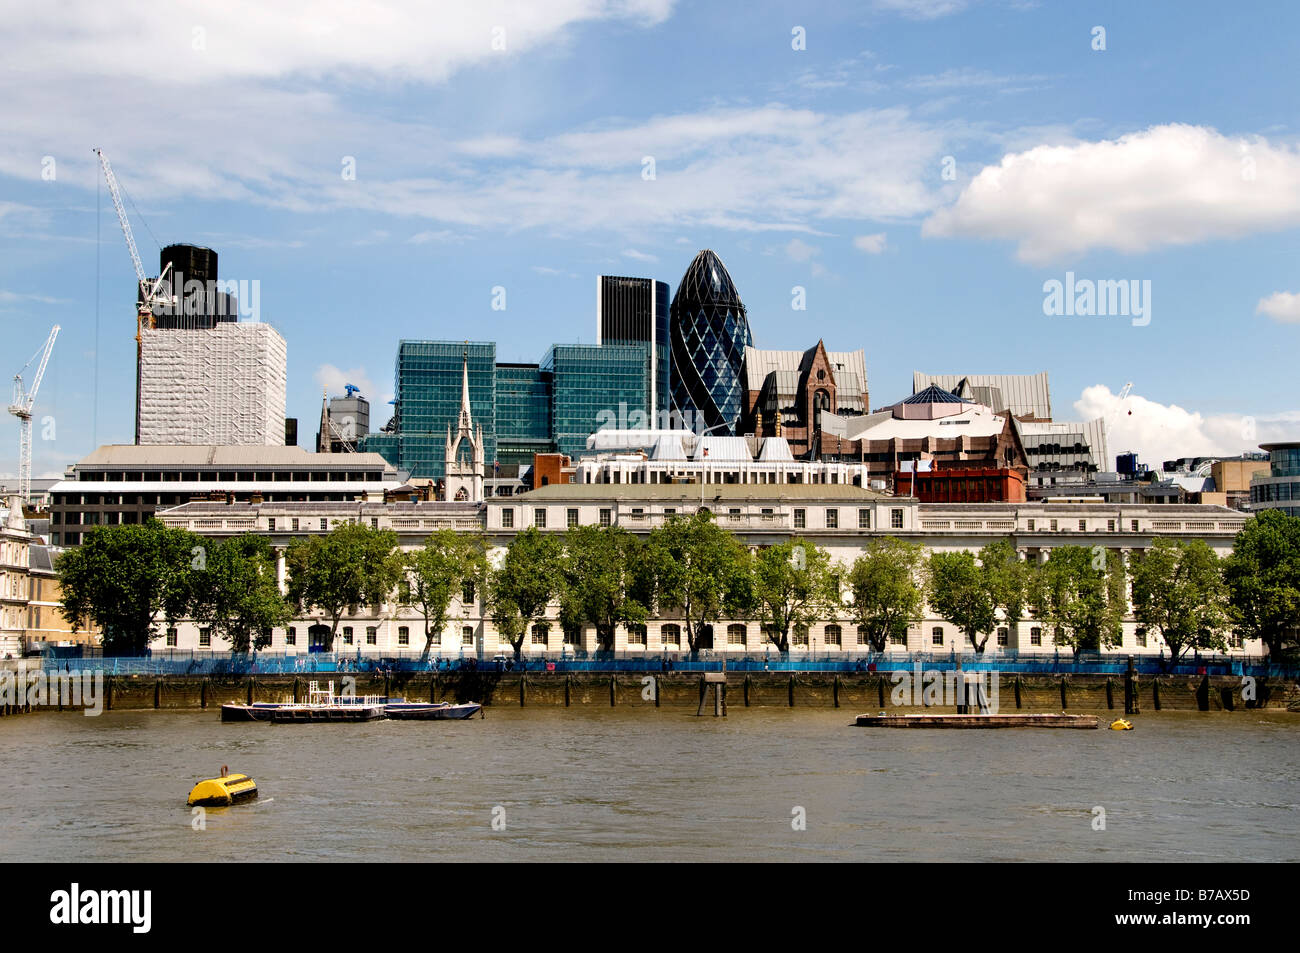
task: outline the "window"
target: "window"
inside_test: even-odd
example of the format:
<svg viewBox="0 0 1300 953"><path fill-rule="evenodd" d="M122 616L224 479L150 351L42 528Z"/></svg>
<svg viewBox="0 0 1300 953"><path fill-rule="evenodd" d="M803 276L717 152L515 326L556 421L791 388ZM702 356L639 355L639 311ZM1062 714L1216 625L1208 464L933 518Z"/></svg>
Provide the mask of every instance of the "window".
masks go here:
<svg viewBox="0 0 1300 953"><path fill-rule="evenodd" d="M299 518L292 518L291 523L291 527L293 532L299 532Z"/></svg>
<svg viewBox="0 0 1300 953"><path fill-rule="evenodd" d="M410 642L410 638L409 627L403 626L398 629L397 642L399 646L409 646Z"/></svg>
<svg viewBox="0 0 1300 953"><path fill-rule="evenodd" d="M1147 647L1148 642L1147 637L1147 630L1144 628L1138 628L1135 633L1135 639L1137 647Z"/></svg>
<svg viewBox="0 0 1300 953"><path fill-rule="evenodd" d="M1009 643L1009 629L1005 627L1002 627L997 630L997 635L996 644L1000 647L1006 647Z"/></svg>
<svg viewBox="0 0 1300 953"><path fill-rule="evenodd" d="M932 645L941 646L944 644L944 633L942 627L934 627L932 630Z"/></svg>
<svg viewBox="0 0 1300 953"><path fill-rule="evenodd" d="M903 528L903 518L904 510L895 508L891 510L891 528L898 529Z"/></svg>
<svg viewBox="0 0 1300 953"><path fill-rule="evenodd" d="M801 625L795 627L791 634L790 643L793 646L807 646L809 643L809 630L807 626Z"/></svg>
<svg viewBox="0 0 1300 953"><path fill-rule="evenodd" d="M607 527L611 525L612 511L608 508L602 508L599 512L599 525L603 527Z"/></svg>
<svg viewBox="0 0 1300 953"><path fill-rule="evenodd" d="M794 509L794 528L799 529L806 528L806 510L800 508Z"/></svg>
<svg viewBox="0 0 1300 953"><path fill-rule="evenodd" d="M871 529L871 511L868 509L859 509L858 514L858 529Z"/></svg>
<svg viewBox="0 0 1300 953"><path fill-rule="evenodd" d="M647 643L647 630L645 625L641 624L628 625L627 643L630 645L636 645L645 646Z"/></svg>
<svg viewBox="0 0 1300 953"><path fill-rule="evenodd" d="M538 623L533 626L531 638L532 644L545 646L548 645L549 635L549 626L542 623Z"/></svg>
<svg viewBox="0 0 1300 953"><path fill-rule="evenodd" d="M353 631L352 627L343 627L343 639L345 645L353 645Z"/></svg>
<svg viewBox="0 0 1300 953"><path fill-rule="evenodd" d="M377 628L373 626L366 627L366 645L377 645Z"/></svg>
<svg viewBox="0 0 1300 953"><path fill-rule="evenodd" d="M199 637L198 641L199 647L211 647L211 628L201 628L199 631Z"/></svg>
<svg viewBox="0 0 1300 953"><path fill-rule="evenodd" d="M1078 522L1078 532L1086 532L1086 520L1081 518Z"/></svg>
<svg viewBox="0 0 1300 953"><path fill-rule="evenodd" d="M680 645L681 635L681 630L679 625L672 623L661 626L661 640L664 645Z"/></svg>
<svg viewBox="0 0 1300 953"><path fill-rule="evenodd" d="M534 525L538 528L546 528L546 511L542 508L537 508L534 512Z"/></svg>
<svg viewBox="0 0 1300 953"><path fill-rule="evenodd" d="M869 633L867 627L860 624L857 628L857 645L870 645Z"/></svg>
<svg viewBox="0 0 1300 953"><path fill-rule="evenodd" d="M441 630L435 630L430 633L430 645L441 645L442 641L442 637Z"/></svg>
<svg viewBox="0 0 1300 953"><path fill-rule="evenodd" d="M377 517L372 517L370 523L371 521L371 529L379 529L379 521Z"/></svg>
<svg viewBox="0 0 1300 953"><path fill-rule="evenodd" d="M842 630L840 626L836 624L830 624L825 627L824 632L824 644L829 645L840 646L842 638Z"/></svg>
<svg viewBox="0 0 1300 953"><path fill-rule="evenodd" d="M473 606L476 602L476 595L475 584L473 580L466 580L462 586L461 599L463 604L468 607Z"/></svg>
<svg viewBox="0 0 1300 953"><path fill-rule="evenodd" d="M582 626L576 625L567 625L563 627L562 638L565 645L579 646L581 644Z"/></svg>
<svg viewBox="0 0 1300 953"><path fill-rule="evenodd" d="M1109 519L1107 522L1107 532L1114 532L1116 529L1116 521L1113 519Z"/></svg>
<svg viewBox="0 0 1300 953"><path fill-rule="evenodd" d="M178 643L178 633L176 627L168 627L166 634L166 646L170 648L176 647Z"/></svg>
<svg viewBox="0 0 1300 953"><path fill-rule="evenodd" d="M461 634L462 645L467 646L474 646L475 638L474 626L467 625L462 627Z"/></svg>
<svg viewBox="0 0 1300 953"><path fill-rule="evenodd" d="M1058 520L1052 519L1050 522L1050 529L1053 533L1058 531Z"/></svg>
<svg viewBox="0 0 1300 953"><path fill-rule="evenodd" d="M1233 632L1228 639L1229 648L1234 649L1242 649L1244 646L1244 638L1240 632Z"/></svg>
<svg viewBox="0 0 1300 953"><path fill-rule="evenodd" d="M889 644L906 647L907 643L907 638L906 634L898 634L896 633L889 636ZM864 634L860 628L860 641L865 638L865 632Z"/></svg>
<svg viewBox="0 0 1300 953"><path fill-rule="evenodd" d="M1035 520L1030 518L1027 522L1027 531L1031 532L1035 531Z"/></svg>
<svg viewBox="0 0 1300 953"><path fill-rule="evenodd" d="M1042 632L1041 628L1036 626L1031 628L1030 633L1030 644L1036 646L1042 646Z"/></svg>
<svg viewBox="0 0 1300 953"><path fill-rule="evenodd" d="M319 521L319 529L323 532L329 530L328 522L328 518L321 517Z"/></svg>
<svg viewBox="0 0 1300 953"><path fill-rule="evenodd" d="M567 527L571 528L578 525L579 510L575 508L569 508L567 511Z"/></svg>
<svg viewBox="0 0 1300 953"><path fill-rule="evenodd" d="M296 645L296 628L290 627L286 630L285 641L286 646Z"/></svg>
<svg viewBox="0 0 1300 953"><path fill-rule="evenodd" d="M276 520L273 516L268 519L268 530L272 532L276 531Z"/></svg>
<svg viewBox="0 0 1300 953"><path fill-rule="evenodd" d="M1135 519L1131 521L1131 532L1135 533L1139 531L1139 521Z"/></svg>
<svg viewBox="0 0 1300 953"><path fill-rule="evenodd" d="M732 624L728 626L727 635L727 641L729 645L745 645L747 641L747 629L745 625L741 624Z"/></svg>
<svg viewBox="0 0 1300 953"><path fill-rule="evenodd" d="M826 509L826 527L829 529L834 529L838 528L838 509Z"/></svg>

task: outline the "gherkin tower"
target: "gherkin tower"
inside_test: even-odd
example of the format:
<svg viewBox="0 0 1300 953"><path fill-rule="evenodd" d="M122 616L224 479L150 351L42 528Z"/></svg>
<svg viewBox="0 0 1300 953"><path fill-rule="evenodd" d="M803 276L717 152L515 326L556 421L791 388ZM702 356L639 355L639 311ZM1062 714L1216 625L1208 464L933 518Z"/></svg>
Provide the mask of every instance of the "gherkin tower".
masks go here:
<svg viewBox="0 0 1300 953"><path fill-rule="evenodd" d="M742 412L745 397L742 370L745 348L753 343L744 307L726 267L712 250L699 251L684 274L670 307L670 328L673 408L696 430L709 429L716 433L733 433Z"/></svg>

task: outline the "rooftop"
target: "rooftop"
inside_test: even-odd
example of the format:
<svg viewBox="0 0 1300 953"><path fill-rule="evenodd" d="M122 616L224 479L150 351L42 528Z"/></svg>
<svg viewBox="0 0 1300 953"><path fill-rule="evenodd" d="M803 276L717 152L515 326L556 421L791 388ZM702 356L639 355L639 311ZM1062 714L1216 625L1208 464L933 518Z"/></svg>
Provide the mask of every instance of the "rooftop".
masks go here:
<svg viewBox="0 0 1300 953"><path fill-rule="evenodd" d="M350 453L328 454L309 453L301 447L269 445L214 446L208 445L104 445L77 462L79 468L115 467L132 468L184 467L205 468L230 468L288 467L345 469L350 470L379 468L395 472L395 468L378 453Z"/></svg>
<svg viewBox="0 0 1300 953"><path fill-rule="evenodd" d="M554 501L606 500L626 502L678 500L699 503L702 489L705 503L715 500L765 500L769 501L823 499L870 501L895 498L885 493L842 484L596 484L549 485L509 498L495 499L491 502L523 501L528 503Z"/></svg>

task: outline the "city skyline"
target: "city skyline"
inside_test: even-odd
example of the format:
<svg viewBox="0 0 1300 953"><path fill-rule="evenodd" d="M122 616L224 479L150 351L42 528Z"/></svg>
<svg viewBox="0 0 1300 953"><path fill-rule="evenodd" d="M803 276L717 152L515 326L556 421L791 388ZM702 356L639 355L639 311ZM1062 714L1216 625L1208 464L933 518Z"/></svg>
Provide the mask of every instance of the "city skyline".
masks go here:
<svg viewBox="0 0 1300 953"><path fill-rule="evenodd" d="M259 38L245 38L216 10L144 29L130 15L55 43L40 11L13 13L15 84L1 109L12 134L0 149L1 312L10 377L57 323L63 326L35 412L56 422L53 441L36 428L34 476L55 475L102 443L130 443L134 392L134 277L90 147L102 146L115 163L144 259L172 241L208 245L221 254L223 278L260 282L261 313L288 341L289 411L306 433L319 414L320 390L360 384L378 429L386 422L399 340L498 340L498 360L536 362L551 343L594 342L593 275L634 275L677 284L696 251L713 247L732 272L758 347L864 349L875 407L907 397L912 373L1050 373L1060 420L1112 417L1111 454L1135 448L1145 461L1255 449L1263 441L1294 438L1300 416L1285 385L1294 353L1300 282L1286 256L1297 247L1299 165L1284 51L1268 41L1298 24L1294 10L1237 18L1206 3L1068 12L1020 2L883 2L788 13L772 5L699 11L666 1L492 8L427 27L412 13L409 40L374 52L336 52L277 17ZM1046 283L1137 282L1146 315L1048 315ZM188 67L153 76L130 50L173 45ZM0 473L17 471L14 424L0 443ZM164 84L179 85L206 105L155 102ZM326 31L366 30L340 12L321 16ZM262 42L287 50L269 68L248 52ZM136 136L145 101L165 134ZM674 69L656 67L653 51L672 43ZM1135 386L1122 410L1113 397L1128 380ZM295 109L309 122L284 124Z"/></svg>

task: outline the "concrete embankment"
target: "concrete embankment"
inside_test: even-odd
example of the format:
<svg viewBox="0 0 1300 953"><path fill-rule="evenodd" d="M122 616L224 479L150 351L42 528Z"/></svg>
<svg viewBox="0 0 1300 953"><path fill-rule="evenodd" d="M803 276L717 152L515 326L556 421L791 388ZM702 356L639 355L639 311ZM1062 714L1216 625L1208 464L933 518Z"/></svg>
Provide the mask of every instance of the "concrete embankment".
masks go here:
<svg viewBox="0 0 1300 953"><path fill-rule="evenodd" d="M710 687L699 673L505 673L489 672L359 674L352 676L323 673L314 677L320 682L335 680L336 691L351 689L358 695L403 696L411 700L478 701L489 707L699 707ZM950 688L945 696L942 682L928 694L924 685L898 685L888 673L839 673L728 673L724 699L730 711L748 707L843 708L857 712L932 709L955 711ZM311 675L194 676L105 675L99 706L106 710L175 709L215 709L225 702L305 701ZM1178 676L1137 676L1132 684L1137 711L1229 711L1260 708L1300 710L1300 684L1291 679L1255 680L1253 702L1245 699L1240 677ZM1002 674L996 684L996 704L1000 711L1125 711L1125 675L1030 675ZM42 703L0 704L0 715L78 707L50 699ZM712 714L715 704L711 691L704 709Z"/></svg>

